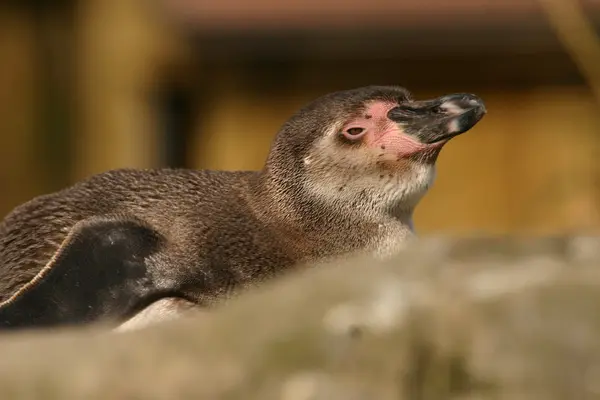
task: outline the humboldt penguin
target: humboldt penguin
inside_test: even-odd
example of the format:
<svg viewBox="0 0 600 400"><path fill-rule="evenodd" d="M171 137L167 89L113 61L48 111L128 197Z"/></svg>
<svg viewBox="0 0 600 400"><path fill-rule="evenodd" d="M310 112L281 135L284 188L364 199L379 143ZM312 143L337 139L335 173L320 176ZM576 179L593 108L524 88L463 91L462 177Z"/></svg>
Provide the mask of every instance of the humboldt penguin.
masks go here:
<svg viewBox="0 0 600 400"><path fill-rule="evenodd" d="M413 211L434 180L436 160L441 149L452 138L471 129L487 113L482 99L472 94L458 93L427 100L416 100L405 88L396 86L369 86L326 94L298 110L280 127L261 171L228 171L173 169L120 169L97 174L55 193L39 196L15 208L0 224L0 330L80 325L103 321L117 325L137 320L149 321L169 318L193 307L208 307L239 289L246 288L299 267L334 257L362 253L384 258L400 250L414 234Z"/></svg>

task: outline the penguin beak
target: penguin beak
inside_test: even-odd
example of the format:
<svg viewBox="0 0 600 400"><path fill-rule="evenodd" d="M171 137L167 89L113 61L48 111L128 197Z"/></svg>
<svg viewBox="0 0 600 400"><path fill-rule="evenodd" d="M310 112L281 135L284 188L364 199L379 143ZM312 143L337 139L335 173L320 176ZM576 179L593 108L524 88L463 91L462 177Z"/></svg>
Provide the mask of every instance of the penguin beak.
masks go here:
<svg viewBox="0 0 600 400"><path fill-rule="evenodd" d="M424 144L433 144L447 141L473 128L483 117L487 112L483 100L477 96L472 94L459 93L440 97L434 100L406 103L393 108L387 114L388 118L401 126L403 132L414 137Z"/></svg>

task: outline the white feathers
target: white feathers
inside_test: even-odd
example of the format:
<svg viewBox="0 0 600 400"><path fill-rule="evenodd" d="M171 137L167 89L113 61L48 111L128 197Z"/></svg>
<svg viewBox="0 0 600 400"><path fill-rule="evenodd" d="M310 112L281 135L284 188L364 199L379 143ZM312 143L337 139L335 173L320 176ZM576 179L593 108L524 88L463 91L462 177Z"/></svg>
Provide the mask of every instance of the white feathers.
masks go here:
<svg viewBox="0 0 600 400"><path fill-rule="evenodd" d="M456 115L463 113L465 110L453 101L446 101L440 105L440 108L444 110L446 113Z"/></svg>
<svg viewBox="0 0 600 400"><path fill-rule="evenodd" d="M454 118L448 124L448 132L451 133L455 133L459 131L460 129L460 125L458 119Z"/></svg>
<svg viewBox="0 0 600 400"><path fill-rule="evenodd" d="M442 109L448 114L457 116L465 112L466 110L453 101L448 101L443 103L440 107ZM460 131L460 124L458 118L453 118L448 124L448 133L455 133ZM477 103L473 100L471 100L470 103Z"/></svg>

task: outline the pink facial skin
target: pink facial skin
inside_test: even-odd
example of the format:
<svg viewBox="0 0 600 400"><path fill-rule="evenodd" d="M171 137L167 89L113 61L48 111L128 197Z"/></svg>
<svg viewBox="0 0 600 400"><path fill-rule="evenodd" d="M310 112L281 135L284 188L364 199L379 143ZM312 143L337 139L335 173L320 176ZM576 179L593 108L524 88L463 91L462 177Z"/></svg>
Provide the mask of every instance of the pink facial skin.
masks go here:
<svg viewBox="0 0 600 400"><path fill-rule="evenodd" d="M434 144L425 144L404 133L398 125L387 117L387 114L390 109L397 106L396 103L377 101L370 104L362 116L354 119L344 126L342 130L343 135L351 140L361 140L370 148L382 151L391 158L399 159L421 154L432 152L439 149L444 145L446 141L441 141ZM362 132L359 134L350 134L355 132Z"/></svg>

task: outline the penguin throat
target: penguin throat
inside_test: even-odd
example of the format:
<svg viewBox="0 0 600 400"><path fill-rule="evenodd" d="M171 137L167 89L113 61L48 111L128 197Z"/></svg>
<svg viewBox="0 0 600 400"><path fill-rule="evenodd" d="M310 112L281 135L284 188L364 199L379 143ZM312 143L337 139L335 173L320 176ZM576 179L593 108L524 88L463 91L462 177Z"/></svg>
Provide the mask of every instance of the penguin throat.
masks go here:
<svg viewBox="0 0 600 400"><path fill-rule="evenodd" d="M395 217L411 216L414 209L430 185L427 183L423 189L420 182L402 179L402 176L390 175L383 175L372 176L366 175L361 177L330 176L324 179L309 179L304 182L302 190L306 195L327 208L342 212L354 218L373 221Z"/></svg>

